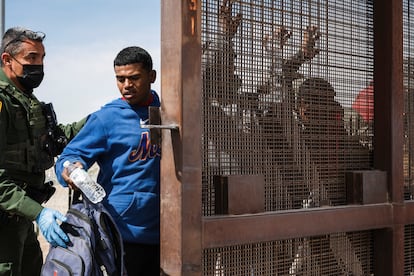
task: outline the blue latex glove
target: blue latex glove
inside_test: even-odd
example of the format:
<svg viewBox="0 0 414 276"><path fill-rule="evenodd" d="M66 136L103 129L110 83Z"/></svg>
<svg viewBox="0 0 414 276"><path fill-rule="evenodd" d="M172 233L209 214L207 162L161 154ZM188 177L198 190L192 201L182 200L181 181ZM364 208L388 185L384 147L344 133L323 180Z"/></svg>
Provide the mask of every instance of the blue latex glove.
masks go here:
<svg viewBox="0 0 414 276"><path fill-rule="evenodd" d="M44 208L41 212L36 219L36 221L42 234L49 243L54 247L59 246L65 248L67 247L66 243L69 242L69 239L65 232L62 230L56 220L59 220L63 222L66 221L66 217L58 211L48 208Z"/></svg>

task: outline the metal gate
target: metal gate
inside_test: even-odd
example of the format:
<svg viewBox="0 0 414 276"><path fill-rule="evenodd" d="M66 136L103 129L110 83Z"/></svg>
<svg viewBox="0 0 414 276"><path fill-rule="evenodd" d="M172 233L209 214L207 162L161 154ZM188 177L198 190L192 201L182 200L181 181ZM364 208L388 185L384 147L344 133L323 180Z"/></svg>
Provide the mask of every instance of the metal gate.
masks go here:
<svg viewBox="0 0 414 276"><path fill-rule="evenodd" d="M163 130L161 251L163 273L170 275L411 275L414 271L414 254L412 250L414 210L411 203L412 195L411 105L410 16L410 1L356 1L322 0L297 1L243 0L170 0L162 2L162 124L178 124L178 130Z"/></svg>

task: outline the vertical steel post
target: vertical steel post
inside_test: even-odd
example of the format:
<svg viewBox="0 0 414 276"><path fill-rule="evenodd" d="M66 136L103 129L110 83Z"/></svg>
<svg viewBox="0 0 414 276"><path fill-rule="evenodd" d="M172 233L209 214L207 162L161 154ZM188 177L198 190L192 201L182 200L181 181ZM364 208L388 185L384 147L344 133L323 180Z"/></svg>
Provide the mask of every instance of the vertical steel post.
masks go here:
<svg viewBox="0 0 414 276"><path fill-rule="evenodd" d="M403 275L404 265L404 225L395 219L399 217L404 207L403 186L404 182L403 165L403 119L404 103L403 80L403 13L402 0L391 0L389 1L374 1L374 119L374 168L387 172L388 180L389 201L393 205L394 221L393 227L375 231L374 251L375 256L374 261L375 275Z"/></svg>
<svg viewBox="0 0 414 276"><path fill-rule="evenodd" d="M2 37L5 31L5 0L0 0L0 33L1 37Z"/></svg>
<svg viewBox="0 0 414 276"><path fill-rule="evenodd" d="M201 39L200 10L201 0L167 0L161 2L161 81L162 95L161 118L162 124L175 124L179 126L179 131L163 130L162 137L161 181L161 267L166 274L172 276L200 276L202 267L201 212L201 83Z"/></svg>

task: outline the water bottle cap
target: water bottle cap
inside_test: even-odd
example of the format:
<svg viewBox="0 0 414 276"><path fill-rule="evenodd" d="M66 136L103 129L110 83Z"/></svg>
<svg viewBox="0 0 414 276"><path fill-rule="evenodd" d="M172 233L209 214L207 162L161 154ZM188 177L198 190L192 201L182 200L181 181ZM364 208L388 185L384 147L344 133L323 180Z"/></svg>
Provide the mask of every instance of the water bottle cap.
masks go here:
<svg viewBox="0 0 414 276"><path fill-rule="evenodd" d="M68 160L67 160L63 163L63 167L67 168L67 166L68 168L71 162Z"/></svg>

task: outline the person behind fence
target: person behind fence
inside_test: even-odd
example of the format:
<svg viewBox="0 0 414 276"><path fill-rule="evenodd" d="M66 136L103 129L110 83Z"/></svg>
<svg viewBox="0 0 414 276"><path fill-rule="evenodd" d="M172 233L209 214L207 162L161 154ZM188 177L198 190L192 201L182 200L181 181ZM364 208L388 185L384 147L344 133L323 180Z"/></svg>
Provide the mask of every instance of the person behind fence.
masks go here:
<svg viewBox="0 0 414 276"><path fill-rule="evenodd" d="M344 186L344 172L359 169L370 169L370 151L360 143L357 137L349 135L346 130L344 124L344 111L342 107L335 99L336 94L331 84L327 81L321 78L313 77L305 80L299 87L297 110L302 129L301 136L310 151L311 158L321 170L321 177L325 182L327 187L332 187L336 185ZM329 196L330 202L336 205L345 199L345 195L337 191L333 191ZM353 161L358 159L358 163Z"/></svg>
<svg viewBox="0 0 414 276"><path fill-rule="evenodd" d="M55 157L59 154L65 145L81 128L84 120L65 126L57 123L52 104L46 104L38 100L33 93L33 89L39 86L44 76L43 65L45 54L43 42L45 34L18 27L14 27L7 30L2 38L1 51L0 92L0 275L39 275L43 260L42 253L32 221L36 220L41 232L48 242L55 246L64 246L68 239L66 235L60 228L58 222L66 219L59 211L41 206L52 196L55 188L49 182L45 183L45 170L53 166Z"/></svg>
<svg viewBox="0 0 414 276"><path fill-rule="evenodd" d="M159 275L160 271L160 228L160 160L161 150L158 145L151 145L149 129L144 125L148 123L149 116L148 111L149 106L160 106L159 98L156 92L151 89L151 84L156 80L156 72L153 68L152 59L147 51L139 47L131 46L120 51L114 59L114 68L117 84L121 97L107 104L97 111L91 114L82 130L67 146L56 163L55 169L60 182L65 186L75 187L63 165L66 160L88 169L96 162L100 168L97 180L104 188L107 195L102 202L114 219L121 233L123 239L125 252L125 263L128 275Z"/></svg>
<svg viewBox="0 0 414 276"><path fill-rule="evenodd" d="M304 136L309 140L312 138L321 139L321 136L330 134L334 135L341 134L346 135L345 129L343 125L343 110L339 103L334 99L335 95L335 91L329 82L321 78L308 78L300 85L298 101L298 112L303 126L304 132L310 136Z"/></svg>

